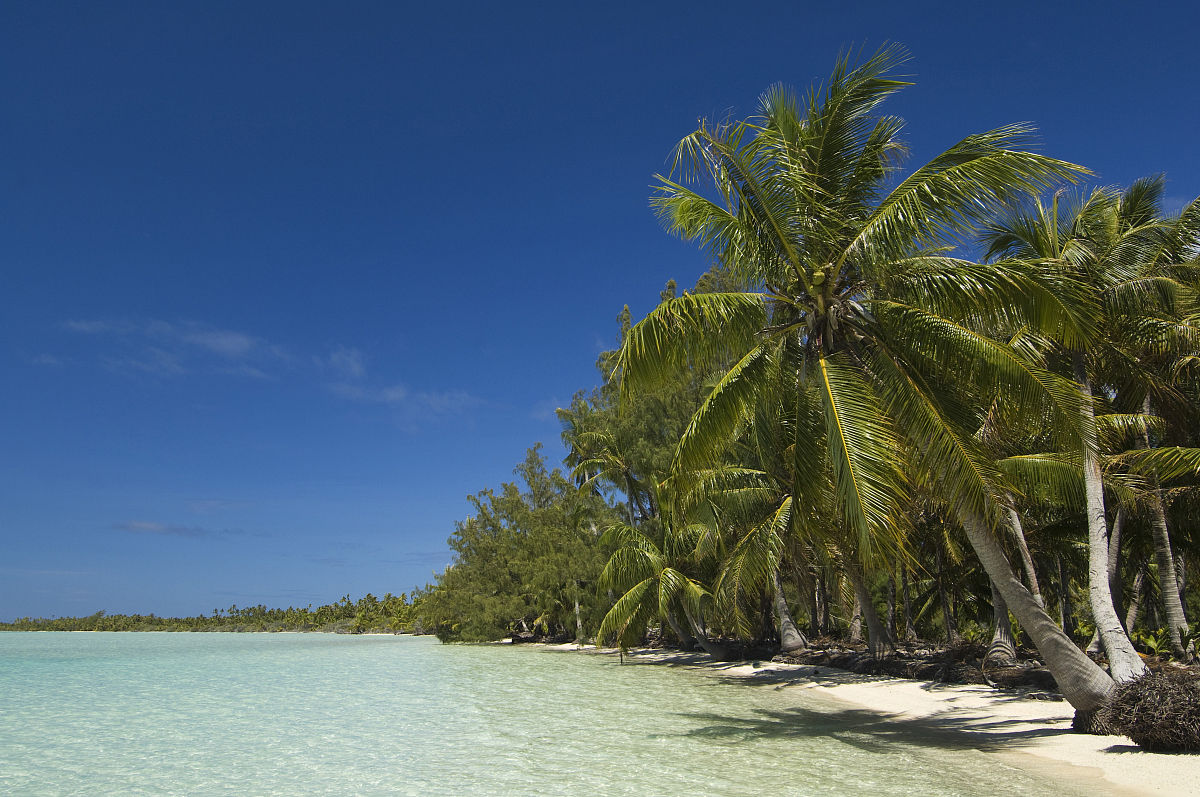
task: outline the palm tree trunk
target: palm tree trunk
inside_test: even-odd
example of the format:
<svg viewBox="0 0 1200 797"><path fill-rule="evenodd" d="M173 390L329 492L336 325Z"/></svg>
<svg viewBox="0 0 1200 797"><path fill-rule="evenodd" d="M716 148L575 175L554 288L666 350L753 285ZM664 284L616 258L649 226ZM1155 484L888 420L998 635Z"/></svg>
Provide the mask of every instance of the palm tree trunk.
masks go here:
<svg viewBox="0 0 1200 797"><path fill-rule="evenodd" d="M860 565L852 554L845 558L845 568L854 590L856 601L860 606L862 618L866 620L868 631L868 640L869 648L872 654L878 656L888 647L894 647L894 642L889 635L875 608L869 592L866 586L864 578Z"/></svg>
<svg viewBox="0 0 1200 797"><path fill-rule="evenodd" d="M1170 540L1160 491L1155 490L1151 498L1150 519L1161 597L1166 618L1166 627L1173 655L1182 660L1189 661L1193 658L1194 652L1190 644L1185 648L1182 637L1188 633L1188 625L1184 612Z"/></svg>
<svg viewBox="0 0 1200 797"><path fill-rule="evenodd" d="M1138 616L1145 589L1145 581L1147 574L1147 568L1145 563L1138 568L1134 577L1132 594L1125 617L1125 627L1131 631L1134 627Z"/></svg>
<svg viewBox="0 0 1200 797"><path fill-rule="evenodd" d="M1112 679L1077 647L1050 617L1016 576L1004 552L984 519L960 508L959 515L967 537L979 560L1011 611L1036 646L1040 655L1055 678L1061 693L1077 711L1077 727L1090 729L1093 714L1103 706L1115 685Z"/></svg>
<svg viewBox="0 0 1200 797"><path fill-rule="evenodd" d="M574 600L574 612L576 624L576 636L575 638L577 642L582 642L584 638L583 627L581 616L580 606L578 596L576 596Z"/></svg>
<svg viewBox="0 0 1200 797"><path fill-rule="evenodd" d="M1185 555L1183 551L1176 551L1175 555L1176 571L1176 578L1185 620L1187 620L1187 609L1186 604L1181 598L1187 594L1187 565Z"/></svg>
<svg viewBox="0 0 1200 797"><path fill-rule="evenodd" d="M1086 501L1086 514L1089 538L1089 600L1094 620L1106 651L1112 676L1118 683L1130 680L1144 673L1146 668L1120 623L1113 603L1108 577L1109 542L1103 491L1103 484L1098 455L1098 441L1092 403L1093 395L1082 355L1077 352L1073 358L1075 377L1083 396L1080 405L1080 412L1083 440L1083 471Z"/></svg>
<svg viewBox="0 0 1200 797"><path fill-rule="evenodd" d="M672 612L666 612L666 620L669 626L679 641L681 646L686 650L692 650L695 646L695 641L691 634L686 631L679 623Z"/></svg>
<svg viewBox="0 0 1200 797"><path fill-rule="evenodd" d="M808 644L807 640L797 627L788 608L778 570L772 572L773 579L775 611L778 616L779 624L780 647L782 652L789 652L805 648Z"/></svg>
<svg viewBox="0 0 1200 797"><path fill-rule="evenodd" d="M902 562L900 566L902 591L902 601L903 617L905 628L904 637L906 641L914 641L918 639L917 633L914 623L910 597L908 575L908 568L906 564Z"/></svg>
<svg viewBox="0 0 1200 797"><path fill-rule="evenodd" d="M819 583L814 576L812 587L809 591L810 605L810 615L809 620L810 636L817 636L820 632L820 602Z"/></svg>
<svg viewBox="0 0 1200 797"><path fill-rule="evenodd" d="M992 596L994 631L992 639L985 656L985 660L1005 664L1012 664L1016 659L1016 646L1011 631L1008 609L1003 597L997 588L995 583L989 579Z"/></svg>
<svg viewBox="0 0 1200 797"><path fill-rule="evenodd" d="M1161 491L1156 482L1150 500L1151 527L1155 554L1158 567L1160 591L1167 620L1166 627L1173 655L1182 660L1189 661L1194 657L1194 651L1190 642L1185 649L1182 638L1189 632L1181 598L1181 589L1177 577ZM1139 447L1147 449L1151 448L1148 430L1143 429L1139 441ZM1147 394L1143 404L1144 415L1151 415L1151 397Z"/></svg>
<svg viewBox="0 0 1200 797"><path fill-rule="evenodd" d="M1027 580L1029 590L1039 605L1045 606L1038 582L1034 563L1027 544L1020 518L1014 507L1010 505L1007 509L1011 530L1018 546ZM1009 502L1013 501L1010 495Z"/></svg>
<svg viewBox="0 0 1200 797"><path fill-rule="evenodd" d="M1059 596L1060 626L1068 637L1074 637L1077 630L1074 615L1074 608L1070 593L1070 584L1062 558L1061 554L1056 555L1059 583Z"/></svg>
<svg viewBox="0 0 1200 797"><path fill-rule="evenodd" d="M935 561L937 570L936 583L943 612L943 616L947 637L947 645L956 646L961 640L958 630L956 619L946 589L943 556L940 546L935 548Z"/></svg>
<svg viewBox="0 0 1200 797"><path fill-rule="evenodd" d="M889 572L888 577L887 603L886 620L888 637L893 640L898 639L896 616L896 585L893 573Z"/></svg>
<svg viewBox="0 0 1200 797"><path fill-rule="evenodd" d="M684 612L697 642L704 651L718 661L726 661L735 659L730 649L711 640L685 605Z"/></svg>
<svg viewBox="0 0 1200 797"><path fill-rule="evenodd" d="M1112 523L1109 536L1108 577L1114 608L1120 618L1123 602L1123 587L1120 577L1120 552L1121 538L1127 517L1124 507L1120 507ZM1128 634L1128 628L1124 629Z"/></svg>
<svg viewBox="0 0 1200 797"><path fill-rule="evenodd" d="M794 581L798 594L805 603L809 619L808 626L810 635L815 632L815 624L813 620L817 615L817 611L815 587L815 581L812 577L814 571L807 565L795 565L793 569Z"/></svg>
<svg viewBox="0 0 1200 797"><path fill-rule="evenodd" d="M826 574L823 568L819 575L818 586L818 595L821 606L821 612L819 628L819 634L828 635L831 626L830 605Z"/></svg>
<svg viewBox="0 0 1200 797"><path fill-rule="evenodd" d="M851 643L862 643L864 639L862 631L862 605L859 597L856 590L852 600L850 618L848 626L848 641Z"/></svg>

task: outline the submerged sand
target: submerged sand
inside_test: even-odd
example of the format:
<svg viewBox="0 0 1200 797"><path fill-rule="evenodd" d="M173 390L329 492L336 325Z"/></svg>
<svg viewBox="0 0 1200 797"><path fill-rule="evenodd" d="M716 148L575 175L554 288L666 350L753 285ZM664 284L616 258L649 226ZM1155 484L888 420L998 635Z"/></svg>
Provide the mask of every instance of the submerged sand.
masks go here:
<svg viewBox="0 0 1200 797"><path fill-rule="evenodd" d="M1081 779L1095 779L1098 792L1119 795L1200 795L1200 755L1152 753L1141 750L1126 737L1082 735L1071 731L1073 708L1055 695L1022 690L998 690L985 686L943 684L881 676L863 675L829 667L768 662L741 663L715 662L704 655L653 650L636 650L624 657L630 663L685 665L719 671L724 675L759 683L781 690L805 690L868 710L894 726L897 738L937 742L938 746L971 748L1005 757L1005 763L1078 784ZM615 650L567 645L553 647L617 655Z"/></svg>

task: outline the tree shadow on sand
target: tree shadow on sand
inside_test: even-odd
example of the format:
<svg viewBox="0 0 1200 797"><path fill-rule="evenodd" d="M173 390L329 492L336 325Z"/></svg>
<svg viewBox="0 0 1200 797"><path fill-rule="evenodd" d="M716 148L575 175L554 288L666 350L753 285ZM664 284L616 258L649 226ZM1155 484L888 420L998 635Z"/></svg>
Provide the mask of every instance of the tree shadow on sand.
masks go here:
<svg viewBox="0 0 1200 797"><path fill-rule="evenodd" d="M987 719L941 715L934 718L896 718L867 709L849 708L816 709L794 707L774 710L760 709L752 717L724 715L710 712L684 713L679 715L704 724L680 735L728 740L732 743L769 739L801 739L817 737L829 737L870 752L885 753L901 746L993 752L1018 748L1036 739L1072 733L1069 724L1059 720L1046 720L1059 723L1060 727L1030 727L1030 721L1023 719Z"/></svg>

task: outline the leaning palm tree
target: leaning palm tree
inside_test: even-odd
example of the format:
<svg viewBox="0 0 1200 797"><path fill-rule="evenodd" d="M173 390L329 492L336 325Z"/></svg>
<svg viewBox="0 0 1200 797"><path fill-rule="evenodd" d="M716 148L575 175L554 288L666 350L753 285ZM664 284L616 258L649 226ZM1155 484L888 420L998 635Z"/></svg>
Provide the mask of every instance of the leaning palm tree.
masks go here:
<svg viewBox="0 0 1200 797"><path fill-rule="evenodd" d="M890 46L855 68L843 57L827 85L800 98L778 86L762 97L760 116L739 123L702 124L678 145L672 173L662 178L652 201L667 229L706 248L745 290L686 296L665 302L629 332L617 364L627 393L656 383L683 369L722 365L724 373L698 409L678 444L675 466L680 479L715 459L758 401L772 360L789 365L799 402L812 398L816 413L798 412L795 454L797 519L810 518L831 473L838 517L862 557L904 536L897 509L906 491L905 471L925 470L956 509L980 560L1054 672L1067 698L1084 713L1097 709L1113 686L1111 679L1076 648L1018 580L992 529L1003 521L997 472L967 430L978 428L980 410L963 386L1004 394L1014 404L1056 407L1058 422L1069 427L1080 399L1071 384L1017 356L1009 347L972 330L975 324L1015 318L1070 337L1074 319L1058 297L1018 268L969 262L951 255L962 234L1013 200L1084 173L1085 169L1021 149L1031 130L1015 125L967 137L886 190L905 149L898 137L902 124L896 117L875 114L881 102L907 84L891 76L905 56Z"/></svg>

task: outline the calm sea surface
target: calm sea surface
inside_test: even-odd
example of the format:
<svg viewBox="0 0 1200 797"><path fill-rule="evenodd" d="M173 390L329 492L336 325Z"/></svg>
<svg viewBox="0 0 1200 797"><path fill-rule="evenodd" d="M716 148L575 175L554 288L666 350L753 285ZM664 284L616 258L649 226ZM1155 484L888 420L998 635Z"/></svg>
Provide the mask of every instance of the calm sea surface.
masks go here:
<svg viewBox="0 0 1200 797"><path fill-rule="evenodd" d="M968 749L949 750L844 706L766 684L738 684L709 671L663 666L623 666L613 657L504 646L444 646L429 638L309 634L79 633L0 633L0 794L201 794L595 795L976 795L1049 793L1048 785L988 754Z"/></svg>

